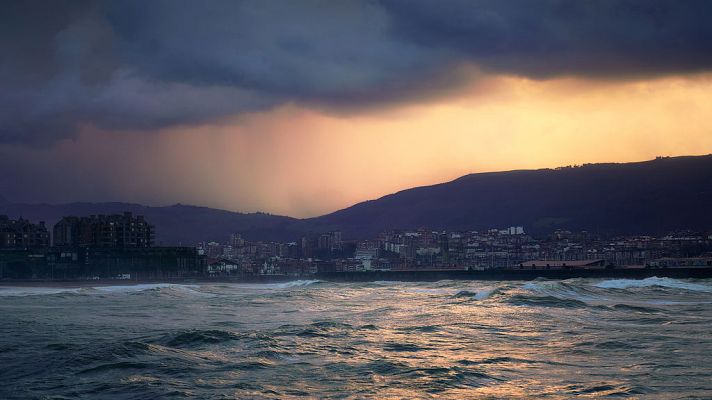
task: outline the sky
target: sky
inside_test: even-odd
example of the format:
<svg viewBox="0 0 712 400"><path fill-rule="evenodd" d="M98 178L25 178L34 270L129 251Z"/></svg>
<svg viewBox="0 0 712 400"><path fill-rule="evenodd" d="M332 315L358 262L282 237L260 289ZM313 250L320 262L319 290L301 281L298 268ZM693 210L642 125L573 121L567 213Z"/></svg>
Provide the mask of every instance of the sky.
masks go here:
<svg viewBox="0 0 712 400"><path fill-rule="evenodd" d="M194 204L246 212L260 211L299 217L316 216L406 188L448 181L469 173L602 162L628 162L668 156L712 153L712 28L712 2L687 0L665 1L500 1L205 1L0 1L0 196L15 202L127 201L153 205Z"/></svg>

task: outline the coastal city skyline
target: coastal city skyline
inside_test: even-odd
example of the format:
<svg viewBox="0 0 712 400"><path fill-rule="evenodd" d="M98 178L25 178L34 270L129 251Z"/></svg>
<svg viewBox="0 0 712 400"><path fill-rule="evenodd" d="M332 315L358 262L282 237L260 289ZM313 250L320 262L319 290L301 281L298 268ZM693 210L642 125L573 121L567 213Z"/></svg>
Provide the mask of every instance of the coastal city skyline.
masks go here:
<svg viewBox="0 0 712 400"><path fill-rule="evenodd" d="M240 233L233 233L220 241L201 241L189 247L155 245L156 228L142 216L125 212L111 215L66 216L49 228L43 220L36 223L22 218L14 220L0 214L0 279L144 280L149 279L269 279L329 277L339 279L350 273L363 274L384 273L399 276L473 272L498 276L509 275L511 279L536 276L530 274L576 274L597 273L601 275L615 273L635 276L693 273L705 278L712 269L712 230L705 232L683 229L661 235L605 235L584 231L559 230L531 235L521 226L458 231L434 230L424 227L413 229L391 229L365 239L344 238L341 231L309 232L288 242L245 239Z"/></svg>

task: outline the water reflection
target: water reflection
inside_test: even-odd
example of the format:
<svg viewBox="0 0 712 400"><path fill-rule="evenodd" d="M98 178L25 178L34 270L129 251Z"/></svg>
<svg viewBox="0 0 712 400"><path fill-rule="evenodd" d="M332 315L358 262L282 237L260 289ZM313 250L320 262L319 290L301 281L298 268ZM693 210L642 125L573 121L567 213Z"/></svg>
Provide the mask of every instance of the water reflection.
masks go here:
<svg viewBox="0 0 712 400"><path fill-rule="evenodd" d="M705 397L712 393L712 368L706 359L712 348L711 282L655 281L651 284L573 280L561 282L463 282L336 284L313 282L285 285L168 285L123 289L82 288L63 291L38 289L0 289L0 307L5 322L0 326L0 381L7 382L0 389L3 398L24 398L43 395L91 398L125 394L139 398L170 396L260 398L310 397L366 398L498 398Z"/></svg>

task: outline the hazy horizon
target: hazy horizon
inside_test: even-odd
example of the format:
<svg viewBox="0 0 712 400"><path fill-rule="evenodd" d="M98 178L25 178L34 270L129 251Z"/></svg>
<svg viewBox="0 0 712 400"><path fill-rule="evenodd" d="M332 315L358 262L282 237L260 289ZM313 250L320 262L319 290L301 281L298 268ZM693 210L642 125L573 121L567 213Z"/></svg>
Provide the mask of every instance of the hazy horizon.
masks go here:
<svg viewBox="0 0 712 400"><path fill-rule="evenodd" d="M545 166L538 167L505 169L499 170L466 172L464 174L438 181L425 183L413 186L400 188L394 190L390 192L380 194L375 197L361 199L338 208L334 209L318 214L301 216L297 215L280 214L264 210L246 210L215 207L206 204L178 202L160 203L154 203L128 200L110 199L89 201L80 199L61 202L29 202L19 201L4 195L0 195L0 200L4 200L9 203L22 204L51 204L55 205L73 203L128 203L151 207L167 207L179 205L214 208L237 213L263 213L302 219L317 217L341 210L366 201L376 200L389 195L402 191L419 187L425 187L450 182L471 174L487 173L508 172L523 170L553 169L561 167L566 167L575 165L592 164L633 163L651 161L658 157L695 157L711 155L712 153L703 153L699 154L658 155L653 158L648 158L636 160L615 161L598 161L590 163L576 163L563 165Z"/></svg>

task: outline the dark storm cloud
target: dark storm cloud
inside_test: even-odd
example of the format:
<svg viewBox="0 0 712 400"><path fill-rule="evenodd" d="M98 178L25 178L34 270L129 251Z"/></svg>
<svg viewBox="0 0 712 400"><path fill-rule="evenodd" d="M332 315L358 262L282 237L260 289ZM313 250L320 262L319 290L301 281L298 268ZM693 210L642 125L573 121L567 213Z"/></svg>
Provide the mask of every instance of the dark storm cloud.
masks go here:
<svg viewBox="0 0 712 400"><path fill-rule="evenodd" d="M712 2L705 0L607 0L512 0L508 1L486 0L481 1L453 0L441 2L422 0L397 0L384 2L385 7L394 18L394 29L401 37L425 47L447 47L481 66L495 71L513 73L536 78L567 74L581 76L610 76L692 72L708 69L712 66L712 25L708 22L712 11Z"/></svg>
<svg viewBox="0 0 712 400"><path fill-rule="evenodd" d="M287 1L227 1L3 2L0 17L0 142L47 145L75 133L82 124L112 129L132 128L147 129L202 122L290 102L345 107L388 101L403 101L457 84L460 77L451 72L459 65L471 64L486 71L540 78L565 74L611 78L701 71L712 67L712 25L706 20L712 10L712 1L418 1L410 0L377 2Z"/></svg>

